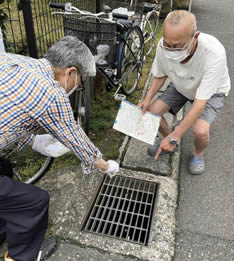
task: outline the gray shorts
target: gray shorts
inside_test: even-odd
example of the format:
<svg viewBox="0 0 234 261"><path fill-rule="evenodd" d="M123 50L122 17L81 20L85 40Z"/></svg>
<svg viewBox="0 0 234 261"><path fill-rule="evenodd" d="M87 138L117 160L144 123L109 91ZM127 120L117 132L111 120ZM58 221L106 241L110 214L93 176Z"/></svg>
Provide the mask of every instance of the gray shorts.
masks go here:
<svg viewBox="0 0 234 261"><path fill-rule="evenodd" d="M180 109L184 106L187 101L193 103L193 100L190 100L178 92L175 88L173 84L169 84L169 85L163 94L158 98L168 105L170 108L169 112L173 114L174 115L176 115ZM210 124L215 120L216 116L224 105L225 95L224 93L217 93L219 94L214 94L207 102L205 109L201 115L200 114L200 119L204 120Z"/></svg>

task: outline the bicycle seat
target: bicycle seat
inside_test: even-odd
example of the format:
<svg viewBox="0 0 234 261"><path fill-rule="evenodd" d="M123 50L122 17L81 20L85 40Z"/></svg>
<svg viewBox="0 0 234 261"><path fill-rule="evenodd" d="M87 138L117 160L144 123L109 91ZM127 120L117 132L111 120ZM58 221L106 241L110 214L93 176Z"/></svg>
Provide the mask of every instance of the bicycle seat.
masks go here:
<svg viewBox="0 0 234 261"><path fill-rule="evenodd" d="M117 23L119 23L125 27L123 27L117 26L120 28L118 29L127 30L132 27L133 23L133 21L131 20L119 19L118 18Z"/></svg>
<svg viewBox="0 0 234 261"><path fill-rule="evenodd" d="M154 9L154 5L150 3L146 2L144 4L144 12L149 12L153 10Z"/></svg>

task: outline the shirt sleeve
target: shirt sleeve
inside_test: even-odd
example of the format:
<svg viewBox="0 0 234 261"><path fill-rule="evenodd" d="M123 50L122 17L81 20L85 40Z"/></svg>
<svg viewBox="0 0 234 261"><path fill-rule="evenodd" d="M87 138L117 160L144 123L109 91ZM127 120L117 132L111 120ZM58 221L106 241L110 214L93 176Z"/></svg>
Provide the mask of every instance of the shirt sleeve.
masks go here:
<svg viewBox="0 0 234 261"><path fill-rule="evenodd" d="M64 145L72 151L81 161L82 170L85 174L89 174L93 170L94 162L102 157L101 152L94 145L87 136L83 130L80 125L75 122L71 106L68 98L57 96L45 112L39 117L38 121L41 126Z"/></svg>
<svg viewBox="0 0 234 261"><path fill-rule="evenodd" d="M223 73L223 67L224 69L226 65L226 61L225 59L221 59L217 61L215 61L209 60L209 65L208 63L207 68L203 76L199 86L196 92L196 96L195 97L196 99L207 100L213 95L216 93L218 88L220 84L220 79L221 81L222 77L221 73Z"/></svg>
<svg viewBox="0 0 234 261"><path fill-rule="evenodd" d="M156 54L156 55L153 62L151 72L154 77L162 77L166 75L163 69L162 61L161 56L161 50L162 52L160 45L160 41L162 40L160 40L157 47Z"/></svg>
<svg viewBox="0 0 234 261"><path fill-rule="evenodd" d="M22 150L23 148L30 144L35 136L36 135L32 134L31 135L24 139L22 139L18 142L17 147L18 151Z"/></svg>

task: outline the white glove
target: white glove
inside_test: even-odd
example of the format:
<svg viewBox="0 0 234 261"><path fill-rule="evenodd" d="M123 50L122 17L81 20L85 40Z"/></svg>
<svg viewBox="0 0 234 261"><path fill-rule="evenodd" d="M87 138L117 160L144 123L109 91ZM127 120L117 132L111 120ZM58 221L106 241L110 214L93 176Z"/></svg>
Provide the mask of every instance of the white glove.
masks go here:
<svg viewBox="0 0 234 261"><path fill-rule="evenodd" d="M105 171L103 171L104 173L109 175L110 178L116 175L117 172L119 172L119 165L116 161L110 160L106 161L109 163L109 168Z"/></svg>
<svg viewBox="0 0 234 261"><path fill-rule="evenodd" d="M33 150L38 152L46 156L55 157L55 158L61 156L66 153L70 151L70 150L61 143L56 139L51 136L52 135L46 134L42 134L44 135L36 135L32 148Z"/></svg>

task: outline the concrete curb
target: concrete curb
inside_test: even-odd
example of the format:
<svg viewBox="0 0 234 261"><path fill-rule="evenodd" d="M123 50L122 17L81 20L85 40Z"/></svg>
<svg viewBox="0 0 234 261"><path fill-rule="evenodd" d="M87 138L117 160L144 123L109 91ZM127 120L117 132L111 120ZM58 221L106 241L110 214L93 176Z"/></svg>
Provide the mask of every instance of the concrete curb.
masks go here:
<svg viewBox="0 0 234 261"><path fill-rule="evenodd" d="M176 212L178 196L178 191L179 173L181 154L181 149L180 149L170 157L169 162L171 169L170 177L164 177L157 174L157 181L161 184L165 182L165 180L174 184L174 191L173 195L174 199L174 204L170 205L170 208L168 205L167 199L163 202L165 211L162 216L158 211L156 215L159 219L163 219L163 221L159 227L157 228L162 230L158 231L154 233L170 233L170 237L167 237L166 240L161 240L161 242L157 242L154 247L156 256L153 257L153 259L147 255L141 257L145 260L163 260L171 261L174 255L175 244L176 222ZM121 165L124 161L124 158L129 148L129 145L132 141L132 137L126 136L119 150L119 156L118 161ZM151 82L152 77L152 73L149 73L140 101L144 98ZM177 125L179 121L183 119L183 110L181 110L172 122L173 126ZM159 198L166 193L170 194L171 191L159 190ZM172 212L170 218L164 213L169 213L169 208ZM143 173L147 176L153 175L149 173L147 174ZM123 165L123 169L127 166ZM128 166L127 168L132 169Z"/></svg>

